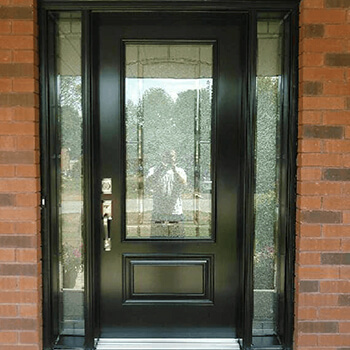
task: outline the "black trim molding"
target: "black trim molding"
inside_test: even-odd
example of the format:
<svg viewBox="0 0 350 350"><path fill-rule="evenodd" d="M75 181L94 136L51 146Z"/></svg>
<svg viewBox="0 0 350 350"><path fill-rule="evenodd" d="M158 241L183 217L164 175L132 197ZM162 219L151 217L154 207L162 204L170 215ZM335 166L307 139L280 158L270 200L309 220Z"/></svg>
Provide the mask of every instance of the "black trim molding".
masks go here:
<svg viewBox="0 0 350 350"><path fill-rule="evenodd" d="M94 174L95 154L94 135L97 131L93 122L94 88L92 71L92 15L96 12L228 12L249 14L249 22L247 26L249 41L247 56L249 59L245 85L246 95L243 105L243 113L246 117L244 134L245 154L244 175L249 177L244 190L244 208L243 213L245 224L242 256L244 263L241 277L243 281L241 318L243 322L238 331L244 349L292 349L293 339L294 268L295 228L297 113L298 77L298 14L299 0L278 0L182 1L163 0L151 1L139 0L135 1L95 0L39 0L41 111L41 173L42 195L47 204L42 208L43 291L43 301L44 349L53 349L58 336L57 313L58 276L57 205L57 172L58 162L55 157L57 141L55 114L56 103L55 84L54 45L55 27L50 14L57 11L82 11L82 56L84 132L83 140L84 144L85 204L85 229L84 238L86 243L85 266L85 330L84 349L94 349L94 340L99 336L98 303L98 286L95 276L99 273L97 263L99 249L94 232L99 228L99 214L91 203L98 195L94 193L99 176ZM283 266L280 290L279 307L283 311L278 315L279 331L279 345L272 339L253 339L252 334L253 306L253 272L254 230L254 124L256 112L255 81L256 74L257 28L257 20L261 13L278 13L285 13L285 57L284 61L282 133L285 141L282 151L281 180L281 191L280 196L283 215L280 219L280 231L283 232L282 259L279 263ZM63 337L56 347L65 347ZM77 346L83 349L80 337Z"/></svg>

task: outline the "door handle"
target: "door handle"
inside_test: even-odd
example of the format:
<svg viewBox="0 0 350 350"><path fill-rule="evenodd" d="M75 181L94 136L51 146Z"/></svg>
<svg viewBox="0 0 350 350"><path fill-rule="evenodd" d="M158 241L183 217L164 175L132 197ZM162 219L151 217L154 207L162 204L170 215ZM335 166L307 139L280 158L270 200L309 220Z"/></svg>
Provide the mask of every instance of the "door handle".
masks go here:
<svg viewBox="0 0 350 350"><path fill-rule="evenodd" d="M111 243L111 231L112 211L112 200L103 200L102 203L102 217L103 221L104 239L104 250L107 251L111 251L112 244Z"/></svg>

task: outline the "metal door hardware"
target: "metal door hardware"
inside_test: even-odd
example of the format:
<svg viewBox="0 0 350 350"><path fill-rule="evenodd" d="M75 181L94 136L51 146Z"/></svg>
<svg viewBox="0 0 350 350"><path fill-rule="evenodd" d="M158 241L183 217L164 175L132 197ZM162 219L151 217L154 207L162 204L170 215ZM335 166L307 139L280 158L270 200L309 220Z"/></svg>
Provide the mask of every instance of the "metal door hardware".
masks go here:
<svg viewBox="0 0 350 350"><path fill-rule="evenodd" d="M101 182L101 188L102 194L112 194L112 179L110 178L103 178Z"/></svg>
<svg viewBox="0 0 350 350"><path fill-rule="evenodd" d="M111 251L112 246L111 243L111 232L112 212L112 200L103 200L102 203L102 218L103 222L104 238L104 250L107 251Z"/></svg>

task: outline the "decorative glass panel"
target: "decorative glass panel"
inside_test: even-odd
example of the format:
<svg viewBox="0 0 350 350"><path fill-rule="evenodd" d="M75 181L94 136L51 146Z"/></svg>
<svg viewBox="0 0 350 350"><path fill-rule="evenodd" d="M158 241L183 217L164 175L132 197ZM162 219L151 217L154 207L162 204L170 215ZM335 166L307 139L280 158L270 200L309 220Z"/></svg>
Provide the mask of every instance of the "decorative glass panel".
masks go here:
<svg viewBox="0 0 350 350"><path fill-rule="evenodd" d="M276 335L277 306L276 259L277 244L276 239L276 232L278 225L278 180L280 146L279 148L280 122L281 113L280 106L281 56L281 38L282 28L279 20L258 21L258 44L257 95L256 154L256 182L255 205L255 243L254 266L254 310L253 335Z"/></svg>
<svg viewBox="0 0 350 350"><path fill-rule="evenodd" d="M56 44L57 100L58 138L60 149L60 163L58 167L59 235L59 285L60 311L59 320L60 334L69 335L84 334L84 308L83 304L84 276L84 266L83 262L84 248L82 237L83 223L83 184L82 161L82 99L81 76L81 23L80 14L72 13L60 13L57 19L56 26Z"/></svg>
<svg viewBox="0 0 350 350"><path fill-rule="evenodd" d="M175 43L143 44L127 43L125 47L125 116L126 138L126 238L141 239L149 238L156 239L207 239L211 237L212 197L211 154L213 65L213 45L206 43Z"/></svg>

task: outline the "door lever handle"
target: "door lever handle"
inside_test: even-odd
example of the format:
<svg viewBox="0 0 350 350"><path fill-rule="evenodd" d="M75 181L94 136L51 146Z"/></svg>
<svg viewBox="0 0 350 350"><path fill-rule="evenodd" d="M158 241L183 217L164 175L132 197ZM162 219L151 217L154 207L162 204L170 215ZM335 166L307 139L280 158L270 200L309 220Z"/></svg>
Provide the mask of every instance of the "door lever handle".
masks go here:
<svg viewBox="0 0 350 350"><path fill-rule="evenodd" d="M104 250L107 251L111 251L111 246L112 248L111 241L111 231L112 211L112 201L110 200L105 200L103 201L102 202L102 217L103 221L104 239Z"/></svg>

